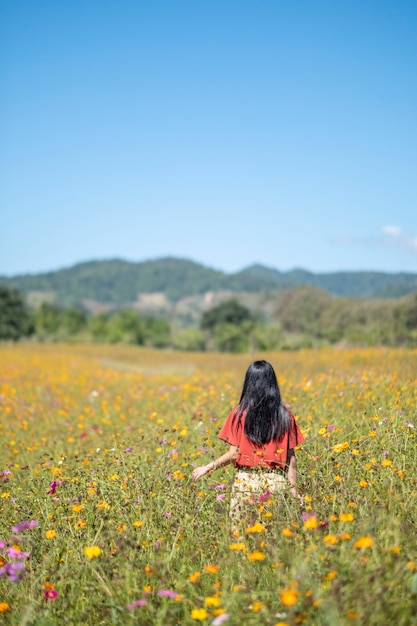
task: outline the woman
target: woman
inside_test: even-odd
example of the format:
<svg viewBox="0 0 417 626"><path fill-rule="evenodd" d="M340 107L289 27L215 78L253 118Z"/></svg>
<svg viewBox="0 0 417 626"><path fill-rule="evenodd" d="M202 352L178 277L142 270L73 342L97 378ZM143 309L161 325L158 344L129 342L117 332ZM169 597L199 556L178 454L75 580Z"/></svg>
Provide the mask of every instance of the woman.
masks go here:
<svg viewBox="0 0 417 626"><path fill-rule="evenodd" d="M236 523L242 520L245 504L253 501L253 494L273 493L285 489L289 482L291 494L299 498L296 487L297 479L296 461L294 448L303 442L304 438L292 414L282 402L279 388L273 367L266 360L258 360L251 364L246 373L239 404L232 410L219 434L219 438L230 444L229 450L219 458L204 466L197 467L193 472L193 479L197 480L209 472L233 461L237 471L232 489L230 515L234 520L233 529L237 529Z"/></svg>

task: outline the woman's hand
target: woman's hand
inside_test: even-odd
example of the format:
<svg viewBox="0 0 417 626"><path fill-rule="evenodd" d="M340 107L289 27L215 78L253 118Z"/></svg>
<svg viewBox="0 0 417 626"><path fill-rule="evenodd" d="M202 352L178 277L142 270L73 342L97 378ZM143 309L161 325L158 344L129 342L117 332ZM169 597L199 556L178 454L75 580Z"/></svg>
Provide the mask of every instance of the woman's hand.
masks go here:
<svg viewBox="0 0 417 626"><path fill-rule="evenodd" d="M213 465L212 463L209 464L204 466L200 466L194 469L193 474L194 481L197 481L198 479L206 474L212 469Z"/></svg>
<svg viewBox="0 0 417 626"><path fill-rule="evenodd" d="M302 495L298 493L296 488L295 487L291 487L290 492L293 497L298 499L299 500L301 505L303 505L304 501L304 499Z"/></svg>

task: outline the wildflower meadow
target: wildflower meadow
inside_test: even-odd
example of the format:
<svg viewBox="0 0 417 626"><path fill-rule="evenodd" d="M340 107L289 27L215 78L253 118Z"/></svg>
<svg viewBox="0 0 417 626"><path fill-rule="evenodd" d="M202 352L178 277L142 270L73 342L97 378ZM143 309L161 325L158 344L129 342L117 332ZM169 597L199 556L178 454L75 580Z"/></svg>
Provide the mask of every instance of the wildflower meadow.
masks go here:
<svg viewBox="0 0 417 626"><path fill-rule="evenodd" d="M417 351L394 349L329 349L261 354L275 367L284 401L289 404L306 439L297 452L299 489L303 503L287 494L254 496L249 522L233 535L227 517L234 469L230 466L211 473L195 484L192 469L209 461L228 449L216 436L230 410L238 402L245 369L258 355L195 354L119 346L25 344L0 346L0 624L21 626L66 624L105 625L180 625L205 624L289 626L296 625L407 625L417 623L416 469L417 465Z"/></svg>

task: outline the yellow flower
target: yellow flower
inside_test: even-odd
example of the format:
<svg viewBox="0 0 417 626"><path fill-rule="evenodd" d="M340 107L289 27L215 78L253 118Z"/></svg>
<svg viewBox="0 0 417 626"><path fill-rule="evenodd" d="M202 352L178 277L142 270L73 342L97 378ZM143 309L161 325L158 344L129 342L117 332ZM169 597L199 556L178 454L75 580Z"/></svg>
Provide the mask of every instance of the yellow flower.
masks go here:
<svg viewBox="0 0 417 626"><path fill-rule="evenodd" d="M260 522L256 522L253 526L248 527L245 532L248 533L261 533L265 532L265 528L264 527Z"/></svg>
<svg viewBox="0 0 417 626"><path fill-rule="evenodd" d="M340 516L340 521L345 522L350 522L354 520L354 515L351 513L342 513Z"/></svg>
<svg viewBox="0 0 417 626"><path fill-rule="evenodd" d="M323 538L323 542L328 545L333 545L337 543L338 539L336 535L332 534L328 534Z"/></svg>
<svg viewBox="0 0 417 626"><path fill-rule="evenodd" d="M381 461L381 466L384 467L390 467L388 466L392 465L392 460L386 459Z"/></svg>
<svg viewBox="0 0 417 626"><path fill-rule="evenodd" d="M246 545L243 543L233 543L235 544L230 544L229 547L230 550L239 551L246 551Z"/></svg>
<svg viewBox="0 0 417 626"><path fill-rule="evenodd" d="M366 480L362 480L361 482L360 480L359 487L362 488L366 488L368 486L368 482Z"/></svg>
<svg viewBox="0 0 417 626"><path fill-rule="evenodd" d="M373 538L369 535L365 535L361 537L354 543L354 547L358 549L366 549L372 547L373 543Z"/></svg>
<svg viewBox="0 0 417 626"><path fill-rule="evenodd" d="M251 561L259 561L264 559L265 558L265 554L263 552L259 551L255 551L247 555L247 558Z"/></svg>
<svg viewBox="0 0 417 626"><path fill-rule="evenodd" d="M191 612L191 618L197 621L204 621L209 615L205 609L203 608L199 608L201 609L193 609Z"/></svg>
<svg viewBox="0 0 417 626"><path fill-rule="evenodd" d="M0 602L0 612L7 612L9 609L10 608L8 603L6 602Z"/></svg>
<svg viewBox="0 0 417 626"><path fill-rule="evenodd" d="M136 527L141 527L143 523L141 520L138 520L136 521L132 524Z"/></svg>
<svg viewBox="0 0 417 626"><path fill-rule="evenodd" d="M47 530L45 534L46 538L48 539L52 539L56 538L56 530Z"/></svg>
<svg viewBox="0 0 417 626"><path fill-rule="evenodd" d="M284 528L281 534L285 537L291 537L293 533L292 532L289 528Z"/></svg>
<svg viewBox="0 0 417 626"><path fill-rule="evenodd" d="M216 574L218 570L219 566L215 564L211 564L204 566L205 573L206 572L212 574Z"/></svg>
<svg viewBox="0 0 417 626"><path fill-rule="evenodd" d="M250 607L253 612L257 612L261 610L264 606L265 605L261 602L257 602L250 606Z"/></svg>
<svg viewBox="0 0 417 626"><path fill-rule="evenodd" d="M205 598L205 606L208 607L218 607L220 604L220 599L216 596L209 596Z"/></svg>
<svg viewBox="0 0 417 626"><path fill-rule="evenodd" d="M297 601L298 596L299 592L293 589L285 589L281 592L280 597L281 603L285 606L290 606L294 605Z"/></svg>
<svg viewBox="0 0 417 626"><path fill-rule="evenodd" d="M309 529L313 529L317 528L318 524L317 518L314 516L311 517L304 521L304 528Z"/></svg>
<svg viewBox="0 0 417 626"><path fill-rule="evenodd" d="M102 551L100 547L96 545L97 546L89 546L84 548L84 554L90 559L96 558L100 556L102 552Z"/></svg>
<svg viewBox="0 0 417 626"><path fill-rule="evenodd" d="M79 512L83 509L83 505L79 504L78 505L74 505L72 509L75 513Z"/></svg>

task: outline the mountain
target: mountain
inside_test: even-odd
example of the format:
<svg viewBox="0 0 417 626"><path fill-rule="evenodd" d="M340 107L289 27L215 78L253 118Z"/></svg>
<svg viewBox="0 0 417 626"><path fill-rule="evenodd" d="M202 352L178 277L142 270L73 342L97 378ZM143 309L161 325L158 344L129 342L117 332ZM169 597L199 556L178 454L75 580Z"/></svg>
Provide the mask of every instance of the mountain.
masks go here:
<svg viewBox="0 0 417 626"><path fill-rule="evenodd" d="M285 272L259 265L253 265L233 274L211 269L190 260L174 258L165 258L136 263L118 259L84 262L71 267L47 273L9 277L0 277L0 284L16 287L28 295L30 302L34 303L47 299L66 305L85 305L86 300L114 308L129 305L137 301L141 294L162 294L167 302L175 302L186 297L200 295L210 292L244 292L249 293L276 292L302 285L307 285L323 289L330 294L347 297L380 298L397 298L417 291L417 274L405 273L390 274L381 272L341 272L317 274L300 269Z"/></svg>

